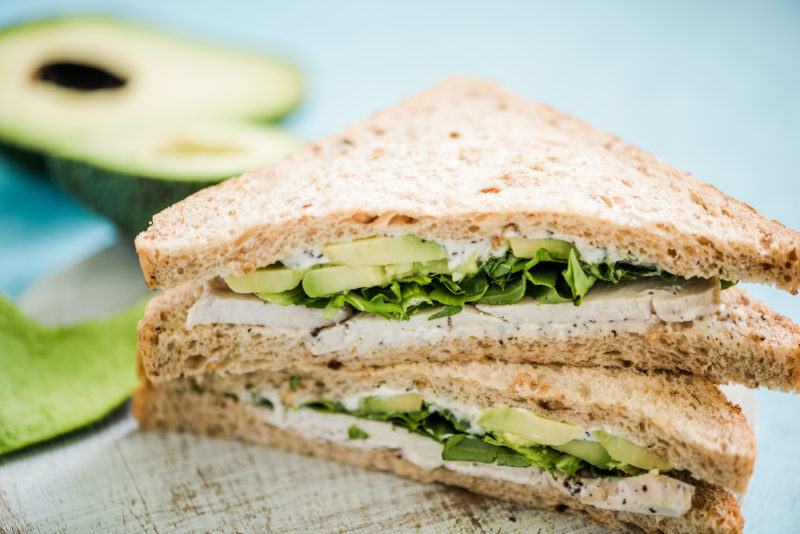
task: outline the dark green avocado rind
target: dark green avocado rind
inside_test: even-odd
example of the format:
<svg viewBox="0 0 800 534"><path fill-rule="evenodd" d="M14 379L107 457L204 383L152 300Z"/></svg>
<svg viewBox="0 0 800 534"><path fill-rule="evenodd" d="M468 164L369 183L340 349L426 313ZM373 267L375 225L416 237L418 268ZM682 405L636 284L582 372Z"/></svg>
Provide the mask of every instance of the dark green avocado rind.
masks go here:
<svg viewBox="0 0 800 534"><path fill-rule="evenodd" d="M69 432L101 419L126 400L136 383L136 324L143 315L145 300L111 317L63 327L51 327L42 325L23 314L12 302L0 295L0 454L7 453Z"/></svg>
<svg viewBox="0 0 800 534"><path fill-rule="evenodd" d="M170 180L139 176L107 170L79 161L50 156L45 159L46 171L57 184L71 196L89 208L108 218L119 227L124 234L132 236L147 228L153 215L188 196L204 188L222 181L228 177L199 181Z"/></svg>
<svg viewBox="0 0 800 534"><path fill-rule="evenodd" d="M26 169L31 171L33 175L39 178L46 178L45 153L8 143L0 142L0 152L2 156Z"/></svg>

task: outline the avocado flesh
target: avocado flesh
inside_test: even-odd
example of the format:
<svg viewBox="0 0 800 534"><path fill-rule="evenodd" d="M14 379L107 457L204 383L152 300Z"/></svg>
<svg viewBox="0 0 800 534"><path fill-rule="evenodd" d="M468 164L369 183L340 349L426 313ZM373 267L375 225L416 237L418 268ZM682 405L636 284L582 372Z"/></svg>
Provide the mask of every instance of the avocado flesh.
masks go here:
<svg viewBox="0 0 800 534"><path fill-rule="evenodd" d="M284 115L296 106L301 94L300 74L288 63L255 54L215 47L192 40L165 34L136 25L99 17L78 17L53 19L19 25L0 32L0 141L41 152L70 146L75 135L103 127L127 124L146 124L158 120L194 117L223 117L233 119L274 119Z"/></svg>
<svg viewBox="0 0 800 534"><path fill-rule="evenodd" d="M367 413L391 413L395 412L408 413L418 411L422 409L423 400L420 395L411 393L392 396L373 396L365 397L360 400L359 407L360 410Z"/></svg>
<svg viewBox="0 0 800 534"><path fill-rule="evenodd" d="M324 253L332 262L344 265L362 266L367 265L382 265L432 261L446 259L447 255L443 247L437 243L423 240L412 235L407 235L400 237L375 237L357 240L347 243L330 244L323 248Z"/></svg>
<svg viewBox="0 0 800 534"><path fill-rule="evenodd" d="M611 435L602 431L595 431L592 434L614 460L632 465L641 469L649 470L656 469L662 472L670 471L672 467L667 460L652 452L631 442L623 437Z"/></svg>
<svg viewBox="0 0 800 534"><path fill-rule="evenodd" d="M567 259L573 246L569 242L553 239L528 239L517 237L511 237L508 241L514 255L520 258L533 258L540 249L543 249L550 253L554 258L561 259Z"/></svg>
<svg viewBox="0 0 800 534"><path fill-rule="evenodd" d="M297 136L277 127L265 125L239 123L228 119L191 119L169 120L99 128L74 135L69 144L51 149L49 157L93 167L100 170L144 178L186 182L203 182L210 184L277 161L300 147L304 143Z"/></svg>
<svg viewBox="0 0 800 534"><path fill-rule="evenodd" d="M575 439L582 434L582 429L569 424L552 421L538 416L528 410L505 406L501 406L484 410L477 420L477 424L487 432L501 433L515 443L521 446L540 445L558 446L563 445Z"/></svg>
<svg viewBox="0 0 800 534"><path fill-rule="evenodd" d="M417 275L428 274L442 274L449 273L446 260L435 260L424 262L408 263L392 264L383 266L388 279L400 279Z"/></svg>
<svg viewBox="0 0 800 534"><path fill-rule="evenodd" d="M237 293L279 293L293 289L300 283L305 273L304 269L291 269L281 266L268 266L242 276L228 276L223 278L230 289Z"/></svg>
<svg viewBox="0 0 800 534"><path fill-rule="evenodd" d="M554 446L555 449L581 459L594 466L601 468L606 469L609 463L612 459L603 446L598 443L589 441L576 439L559 446Z"/></svg>
<svg viewBox="0 0 800 534"><path fill-rule="evenodd" d="M379 266L347 266L338 265L309 270L302 279L302 286L306 294L310 297L321 297L352 289L381 285L386 282L386 276L384 268Z"/></svg>
<svg viewBox="0 0 800 534"><path fill-rule="evenodd" d="M156 123L131 127L104 128L74 136L72 146L58 148L44 159L47 172L60 187L87 206L112 220L124 233L133 234L146 229L154 214L201 189L257 167L271 163L293 151L302 144L298 138L275 127L241 124L225 120L190 119L176 123Z"/></svg>

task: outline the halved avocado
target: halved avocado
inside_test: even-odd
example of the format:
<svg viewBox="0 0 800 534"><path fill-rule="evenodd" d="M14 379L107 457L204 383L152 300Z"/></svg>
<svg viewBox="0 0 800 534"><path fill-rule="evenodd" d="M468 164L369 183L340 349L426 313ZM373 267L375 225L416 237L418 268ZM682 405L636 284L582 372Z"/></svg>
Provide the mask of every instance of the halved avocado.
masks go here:
<svg viewBox="0 0 800 534"><path fill-rule="evenodd" d="M153 215L170 205L207 186L277 160L298 148L302 143L297 137L276 127L239 123L217 119L188 119L180 121L141 123L101 128L73 136L70 147L58 146L45 160L46 169L56 183L77 199L115 222L124 232L133 234L146 228Z"/></svg>
<svg viewBox="0 0 800 534"><path fill-rule="evenodd" d="M108 126L185 117L217 117L268 120L283 116L296 106L301 94L301 78L296 69L283 61L251 53L214 47L188 39L167 35L129 23L98 17L79 17L47 20L14 26L0 33L0 142L35 152L50 152L59 147L70 146L75 134Z"/></svg>

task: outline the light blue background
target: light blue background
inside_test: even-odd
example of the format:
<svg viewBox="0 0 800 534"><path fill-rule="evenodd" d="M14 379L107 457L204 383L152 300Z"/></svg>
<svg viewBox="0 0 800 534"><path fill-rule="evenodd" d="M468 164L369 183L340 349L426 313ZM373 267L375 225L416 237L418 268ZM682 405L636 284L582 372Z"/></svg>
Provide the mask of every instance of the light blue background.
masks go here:
<svg viewBox="0 0 800 534"><path fill-rule="evenodd" d="M567 4L522 2L348 2L200 2L92 2L4 0L0 4L0 25L56 13L114 13L211 39L279 53L296 61L307 75L308 94L303 106L286 124L310 138L332 131L448 74L475 74L489 76L528 96L541 99L647 149L797 230L800 224L800 2L661 2L572 2ZM32 281L58 271L116 240L112 226L70 201L46 182L11 162L0 161L0 292L16 296ZM800 532L800 469L798 465L800 396L758 391L760 414L758 433L759 459L745 511L748 532ZM800 300L768 288L755 287L751 292L800 322Z"/></svg>

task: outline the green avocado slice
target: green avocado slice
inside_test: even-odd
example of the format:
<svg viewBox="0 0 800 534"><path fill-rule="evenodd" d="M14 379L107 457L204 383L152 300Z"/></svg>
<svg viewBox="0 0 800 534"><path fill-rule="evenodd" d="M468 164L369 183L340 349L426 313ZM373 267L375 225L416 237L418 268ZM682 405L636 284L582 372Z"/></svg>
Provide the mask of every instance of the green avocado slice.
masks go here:
<svg viewBox="0 0 800 534"><path fill-rule="evenodd" d="M360 404L360 409L366 413L391 413L395 412L400 413L416 412L422 409L423 400L420 395L413 393L408 393L392 396L373 396L362 398Z"/></svg>
<svg viewBox="0 0 800 534"><path fill-rule="evenodd" d="M344 243L329 244L324 247L324 253L332 262L344 265L357 266L399 264L419 262L427 262L446 259L447 254L444 248L436 242L426 241L412 235L397 237L372 237Z"/></svg>
<svg viewBox="0 0 800 534"><path fill-rule="evenodd" d="M277 265L272 265L241 276L226 276L222 278L231 290L238 293L265 293L269 294L280 293L294 289L301 281L305 273L304 269L292 269Z"/></svg>
<svg viewBox="0 0 800 534"><path fill-rule="evenodd" d="M302 286L306 294L311 297L320 297L356 288L370 287L383 284L386 280L385 270L379 266L349 266L335 265L310 270L305 275L302 281Z"/></svg>
<svg viewBox="0 0 800 534"><path fill-rule="evenodd" d="M594 431L592 434L614 460L634 466L646 470L657 469L661 472L669 472L672 468L668 460L643 447L637 445L627 439L620 436L612 435L602 431Z"/></svg>
<svg viewBox="0 0 800 534"><path fill-rule="evenodd" d="M0 454L49 439L100 419L125 400L136 383L135 361L136 323L143 316L144 300L127 310L106 319L96 320L65 327L52 327L41 325L23 314L7 299L0 296L0 410Z"/></svg>

